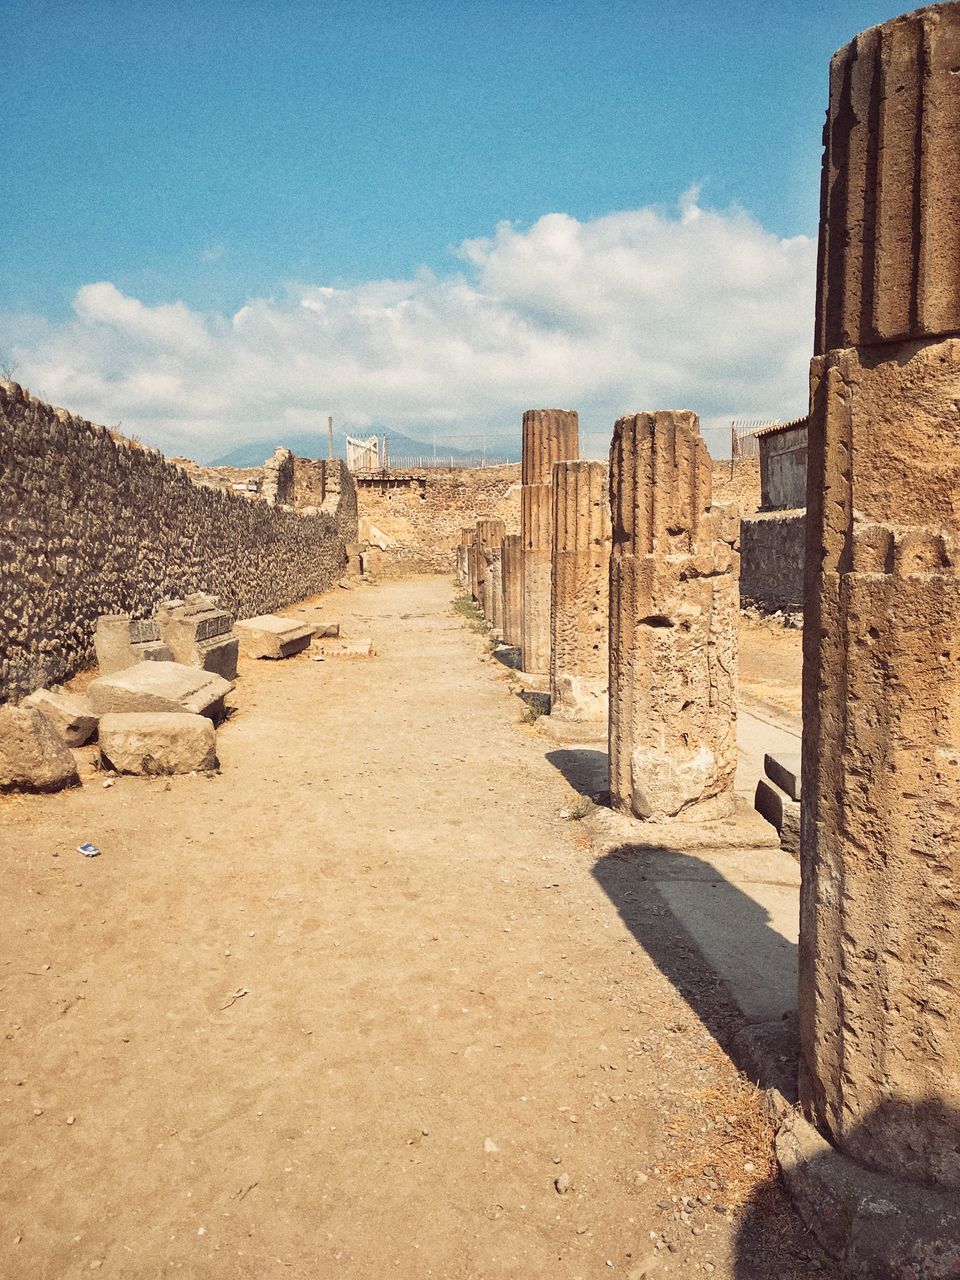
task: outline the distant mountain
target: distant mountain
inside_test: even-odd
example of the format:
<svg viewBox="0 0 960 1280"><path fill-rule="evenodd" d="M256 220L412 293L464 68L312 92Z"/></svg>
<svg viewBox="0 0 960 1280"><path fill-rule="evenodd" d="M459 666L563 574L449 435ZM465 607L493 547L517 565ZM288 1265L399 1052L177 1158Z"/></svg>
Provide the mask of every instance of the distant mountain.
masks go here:
<svg viewBox="0 0 960 1280"><path fill-rule="evenodd" d="M317 431L289 433L247 441L206 465L215 466L255 467L260 465L281 445L302 457L323 458L327 457L327 435L325 429ZM334 450L336 457L346 457L345 434L365 439L375 435L388 437L388 462L392 459L412 460L417 458L432 459L434 455L434 443L412 438L383 426L348 432L334 429ZM435 448L437 460L453 457L459 460L475 460L478 466L483 459L483 450L457 448L438 439ZM513 447L494 442L489 445L486 454L488 460L497 459L520 462L520 440Z"/></svg>

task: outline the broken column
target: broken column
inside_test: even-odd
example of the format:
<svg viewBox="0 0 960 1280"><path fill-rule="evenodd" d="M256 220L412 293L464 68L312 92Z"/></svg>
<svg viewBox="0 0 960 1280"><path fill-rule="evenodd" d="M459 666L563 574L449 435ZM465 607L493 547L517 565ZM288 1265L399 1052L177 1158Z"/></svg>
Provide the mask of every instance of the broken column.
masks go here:
<svg viewBox="0 0 960 1280"><path fill-rule="evenodd" d="M574 461L556 463L553 469L553 529L550 672L551 717L572 721L605 723L608 711L608 618L611 529L607 466L601 462Z"/></svg>
<svg viewBox="0 0 960 1280"><path fill-rule="evenodd" d="M504 537L501 548L502 604L503 613L502 636L504 644L515 647L521 645L522 619L522 540L520 534L509 534Z"/></svg>
<svg viewBox="0 0 960 1280"><path fill-rule="evenodd" d="M945 335L960 333L960 96L960 5L948 4L910 14L864 32L833 57L822 187L816 354L812 363L805 615L800 964L801 1100L806 1113L839 1150L870 1169L922 1185L925 1194L960 1189L960 469L960 340Z"/></svg>
<svg viewBox="0 0 960 1280"><path fill-rule="evenodd" d="M478 551L478 599L483 616L492 628L499 630L502 625L502 587L501 544L505 534L505 523L501 520L484 519L478 522L476 528L476 540Z"/></svg>
<svg viewBox="0 0 960 1280"><path fill-rule="evenodd" d="M550 614L552 535L552 471L554 463L579 458L578 416L575 411L555 409L525 410L523 417L521 509L521 532L523 557L522 656L522 670L533 675L548 675L550 668Z"/></svg>
<svg viewBox="0 0 960 1280"><path fill-rule="evenodd" d="M721 816L732 808L736 763L736 675L738 596L737 520L735 507L711 507L711 461L694 412L666 411L622 418L616 423L611 450L610 485L613 531L610 577L610 782L613 807L642 819L709 818Z"/></svg>

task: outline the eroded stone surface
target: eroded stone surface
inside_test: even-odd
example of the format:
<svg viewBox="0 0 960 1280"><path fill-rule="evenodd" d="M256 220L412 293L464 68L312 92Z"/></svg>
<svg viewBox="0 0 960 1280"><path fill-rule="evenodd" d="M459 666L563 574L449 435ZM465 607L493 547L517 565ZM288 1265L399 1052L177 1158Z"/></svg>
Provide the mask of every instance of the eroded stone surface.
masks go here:
<svg viewBox="0 0 960 1280"><path fill-rule="evenodd" d="M244 656L259 659L282 659L293 655L308 647L313 637L313 628L291 618L279 615L262 615L236 622L235 628L239 641L240 651Z"/></svg>
<svg viewBox="0 0 960 1280"><path fill-rule="evenodd" d="M522 540L520 534L507 534L503 540L501 550L502 607L503 613L502 635L504 643L510 646L520 646L522 638L522 605L523 601L522 578Z"/></svg>
<svg viewBox="0 0 960 1280"><path fill-rule="evenodd" d="M852 351L834 352L812 364L814 505L810 508L804 666L804 883L800 958L805 1107L841 1149L868 1166L943 1185L960 1187L960 957L956 944L960 878L960 579L958 575L960 343L951 338L939 343L894 345L880 364ZM953 1123L936 1122L922 1102L935 1097L952 1108ZM901 432L894 459L882 455L893 442L895 420Z"/></svg>
<svg viewBox="0 0 960 1280"><path fill-rule="evenodd" d="M553 530L550 675L551 717L576 721L605 722L608 712L608 668L609 570L611 531L607 465L599 462L574 461L557 463L553 471Z"/></svg>
<svg viewBox="0 0 960 1280"><path fill-rule="evenodd" d="M711 464L695 413L668 411L621 418L614 427L610 477L613 529L610 583L610 776L614 808L648 820L719 816L732 810L736 754L737 521L735 508L711 505Z"/></svg>
<svg viewBox="0 0 960 1280"><path fill-rule="evenodd" d="M230 682L215 674L171 662L141 663L124 671L101 677L90 684L89 694L95 710L99 717L113 713L166 712L187 712L204 715L216 722L222 717L225 697L232 687Z"/></svg>
<svg viewBox="0 0 960 1280"><path fill-rule="evenodd" d="M97 717L88 696L74 693L56 686L51 688L37 690L26 698L21 705L35 708L49 721L69 748L81 747L97 732Z"/></svg>
<svg viewBox="0 0 960 1280"><path fill-rule="evenodd" d="M94 645L100 672L105 675L124 670L144 661L167 662L172 661L173 654L161 639L158 623L155 618L131 619L127 614L101 615L97 620L94 638Z"/></svg>
<svg viewBox="0 0 960 1280"><path fill-rule="evenodd" d="M100 722L100 751L105 762L118 772L141 775L165 775L210 770L216 767L215 732L213 724L207 716L187 713L154 712L110 714L103 716Z"/></svg>
<svg viewBox="0 0 960 1280"><path fill-rule="evenodd" d="M228 612L220 608L215 598L204 593L194 593L181 600L165 600L157 610L156 618L161 637L176 662L214 672L229 680L235 680L237 673L238 640L233 631L233 620Z"/></svg>
<svg viewBox="0 0 960 1280"><path fill-rule="evenodd" d="M960 95L957 90L957 68L960 63L960 6L944 4L917 11L865 31L836 54L831 63L830 103L825 136L816 347L818 352L960 330L960 217L960 166L957 161L957 138L960 131Z"/></svg>
<svg viewBox="0 0 960 1280"><path fill-rule="evenodd" d="M69 749L48 719L33 707L5 705L0 707L0 790L56 791L79 783L76 765Z"/></svg>
<svg viewBox="0 0 960 1280"><path fill-rule="evenodd" d="M554 462L577 459L579 455L578 416L574 410L527 410L523 416L521 511L521 531L523 562L522 581L523 600L521 645L523 670L528 673L548 675L550 668L550 615L552 536L552 471Z"/></svg>
<svg viewBox="0 0 960 1280"><path fill-rule="evenodd" d="M477 522L476 531L478 589L478 603L488 624L497 631L501 630L503 613L501 545L506 533L505 523L501 520L485 519Z"/></svg>

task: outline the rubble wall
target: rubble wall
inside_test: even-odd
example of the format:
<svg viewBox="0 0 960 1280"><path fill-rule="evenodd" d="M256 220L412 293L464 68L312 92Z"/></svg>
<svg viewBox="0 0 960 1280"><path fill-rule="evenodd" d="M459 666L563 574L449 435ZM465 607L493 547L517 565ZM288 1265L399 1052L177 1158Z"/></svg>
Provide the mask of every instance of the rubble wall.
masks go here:
<svg viewBox="0 0 960 1280"><path fill-rule="evenodd" d="M187 471L166 461L161 454L32 397L15 384L0 382L0 701L13 699L42 685L67 678L93 661L93 630L99 614L126 612L137 618L151 615L161 599L203 589L217 596L234 615L242 618L270 611L328 588L342 573L346 560L344 544L356 538L356 497L353 483L341 463L321 513L307 517L194 483Z"/></svg>
<svg viewBox="0 0 960 1280"><path fill-rule="evenodd" d="M400 576L406 573L453 573L456 547L460 543L462 526L475 526L480 519L503 519L508 533L520 530L520 463L484 468L458 469L427 469L416 472L417 482L359 486L357 496L360 521L360 540L383 547L383 554L377 557L377 576Z"/></svg>
<svg viewBox="0 0 960 1280"><path fill-rule="evenodd" d="M712 461L712 486L713 500L718 503L735 502L742 517L752 515L760 509L761 501L760 456L751 456L734 459L720 459Z"/></svg>
<svg viewBox="0 0 960 1280"><path fill-rule="evenodd" d="M806 512L801 510L766 512L740 521L740 594L742 604L751 604L770 614L779 610L801 611L803 607Z"/></svg>

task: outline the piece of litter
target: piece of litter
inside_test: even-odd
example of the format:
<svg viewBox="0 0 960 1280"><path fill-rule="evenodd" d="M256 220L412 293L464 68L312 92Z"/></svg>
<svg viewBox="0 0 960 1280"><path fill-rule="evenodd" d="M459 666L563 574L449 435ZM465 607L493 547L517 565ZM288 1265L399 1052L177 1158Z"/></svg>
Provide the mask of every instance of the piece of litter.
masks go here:
<svg viewBox="0 0 960 1280"><path fill-rule="evenodd" d="M91 843L86 842L76 847L78 852L86 857L93 857L100 856L101 850Z"/></svg>
<svg viewBox="0 0 960 1280"><path fill-rule="evenodd" d="M107 789L113 787L115 783L115 779L107 779L101 784L103 789Z"/></svg>
<svg viewBox="0 0 960 1280"><path fill-rule="evenodd" d="M240 987L234 992L225 1005L220 1007L222 1012L232 1006L235 1002L249 993L249 989Z"/></svg>

